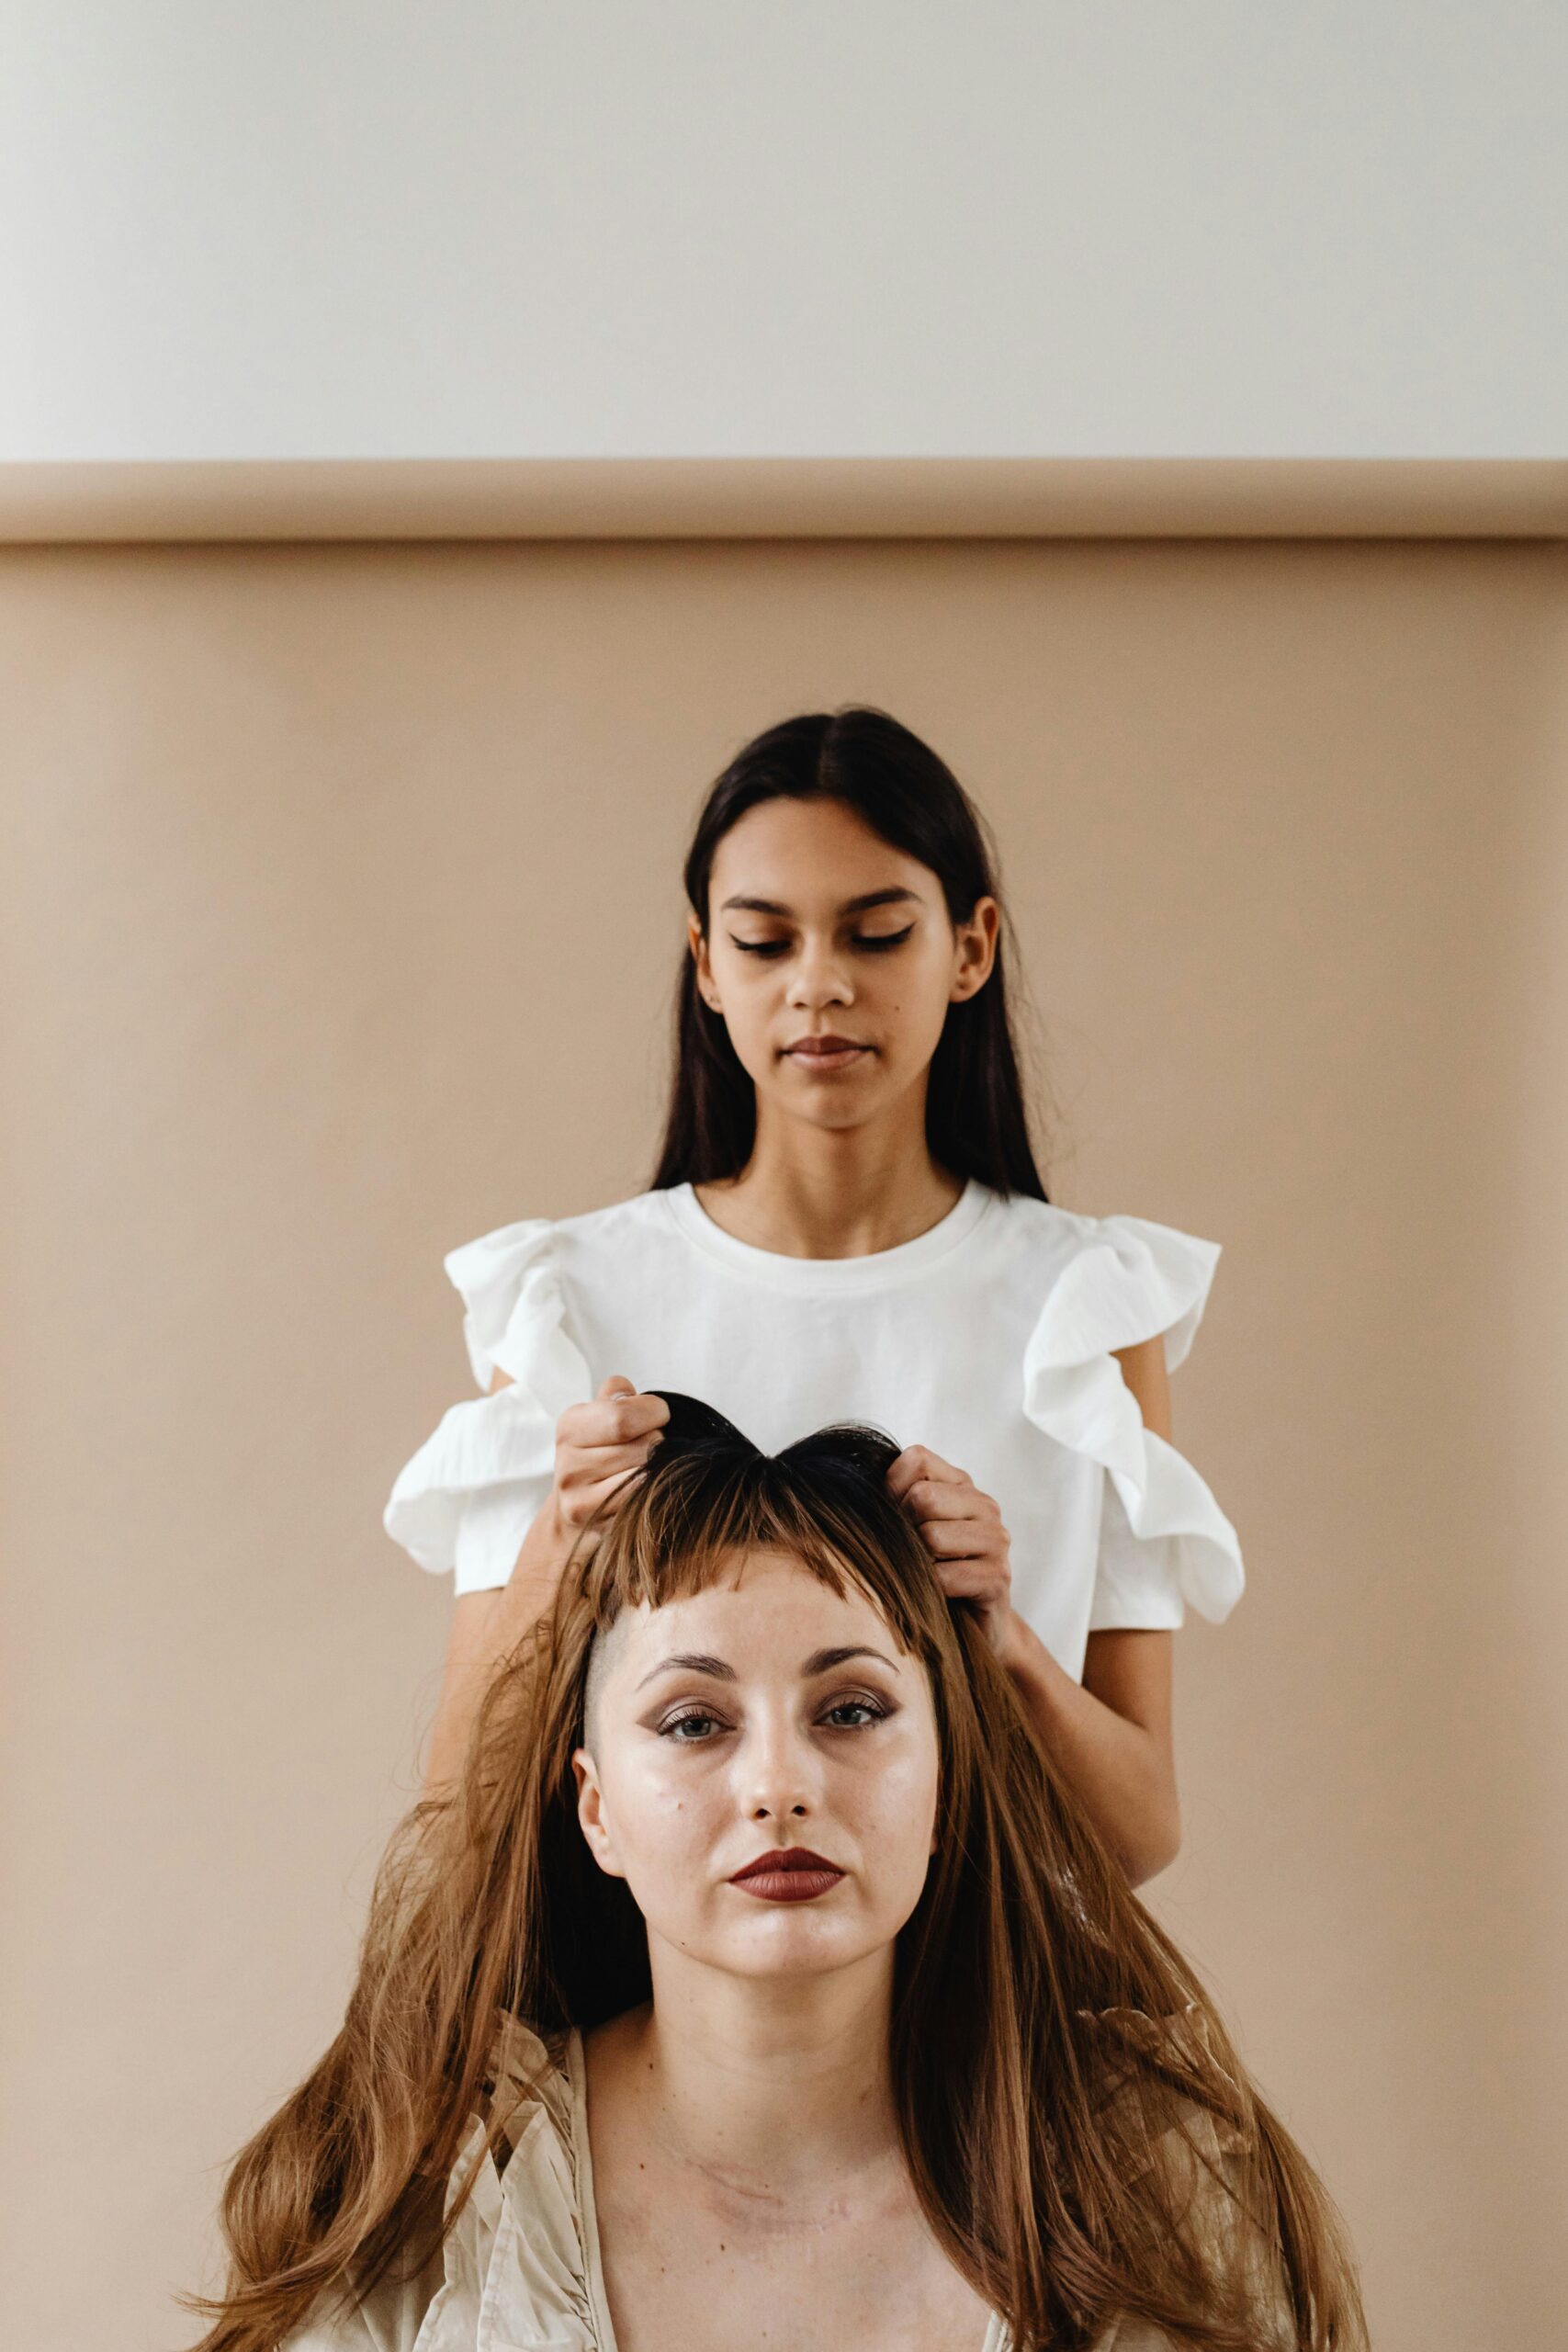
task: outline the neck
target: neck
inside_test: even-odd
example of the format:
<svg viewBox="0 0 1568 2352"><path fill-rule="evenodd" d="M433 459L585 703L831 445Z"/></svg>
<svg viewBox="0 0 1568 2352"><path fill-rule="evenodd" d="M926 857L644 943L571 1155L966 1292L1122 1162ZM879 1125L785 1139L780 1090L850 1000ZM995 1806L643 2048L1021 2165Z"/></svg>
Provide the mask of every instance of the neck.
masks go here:
<svg viewBox="0 0 1568 2352"><path fill-rule="evenodd" d="M770 1982L723 1976L673 1956L664 1966L655 1958L653 2003L627 2022L633 2035L626 2073L638 2085L650 2132L672 2160L729 2187L757 2186L778 2197L799 2189L815 2198L831 2177L858 2174L879 2159L902 2161L888 2059L892 1953L885 1951L831 1976Z"/></svg>
<svg viewBox="0 0 1568 2352"><path fill-rule="evenodd" d="M897 1246L928 1230L956 1204L963 1184L933 1161L925 1138L923 1088L919 1102L899 1118L838 1131L781 1117L764 1100L760 1105L756 1143L748 1164L737 1178L694 1188L704 1210L736 1238L784 1255L830 1259L860 1256Z"/></svg>

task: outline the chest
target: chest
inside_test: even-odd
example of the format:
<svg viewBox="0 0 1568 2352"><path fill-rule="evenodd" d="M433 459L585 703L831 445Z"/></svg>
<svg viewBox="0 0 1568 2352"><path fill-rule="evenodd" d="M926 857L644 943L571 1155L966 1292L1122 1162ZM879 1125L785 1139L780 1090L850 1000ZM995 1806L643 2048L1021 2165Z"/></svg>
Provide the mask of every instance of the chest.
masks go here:
<svg viewBox="0 0 1568 2352"><path fill-rule="evenodd" d="M855 2184L844 2191L783 2197L681 2177L643 2164L602 2184L599 2211L601 2259L618 2352L988 2352L993 2340L988 2308L960 2276L930 2233L907 2186Z"/></svg>
<svg viewBox="0 0 1568 2352"><path fill-rule="evenodd" d="M798 1294L737 1280L724 1268L693 1272L653 1261L638 1283L609 1283L602 1267L583 1268L570 1297L574 1331L595 1380L618 1370L643 1387L679 1387L719 1406L764 1450L775 1451L826 1420L855 1417L874 1419L904 1442L1021 1442L1032 1434L1023 1414L1022 1359L1039 1302L1023 1285L997 1280L977 1287L954 1278L862 1294Z"/></svg>

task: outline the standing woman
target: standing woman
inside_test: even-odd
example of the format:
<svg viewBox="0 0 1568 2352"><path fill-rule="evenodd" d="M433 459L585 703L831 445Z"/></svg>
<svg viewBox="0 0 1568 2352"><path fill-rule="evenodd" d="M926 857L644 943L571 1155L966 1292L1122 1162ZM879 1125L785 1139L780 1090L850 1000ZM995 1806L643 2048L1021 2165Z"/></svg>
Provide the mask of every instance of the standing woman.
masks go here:
<svg viewBox="0 0 1568 2352"><path fill-rule="evenodd" d="M446 1255L479 1396L455 1404L396 1478L385 1528L428 1571L455 1571L455 1611L426 1770L427 1789L457 1776L473 1713L492 1670L551 1600L570 1544L600 1504L647 1462L668 1412L655 1386L705 1396L770 1453L821 1423L850 1418L919 1435L890 1466L887 1485L919 1529L949 1596L967 1596L1055 1760L1134 1886L1170 1862L1180 1838L1171 1731L1172 1635L1190 1604L1218 1623L1244 1588L1239 1542L1203 1480L1172 1444L1167 1376L1187 1355L1205 1306L1220 1245L1131 1215L1077 1215L1049 1202L1032 1151L1005 982L1010 933L981 820L954 776L931 747L884 711L856 707L785 719L749 742L713 785L685 861L689 940L679 983L675 1065L665 1136L650 1190L600 1210L504 1224Z"/></svg>

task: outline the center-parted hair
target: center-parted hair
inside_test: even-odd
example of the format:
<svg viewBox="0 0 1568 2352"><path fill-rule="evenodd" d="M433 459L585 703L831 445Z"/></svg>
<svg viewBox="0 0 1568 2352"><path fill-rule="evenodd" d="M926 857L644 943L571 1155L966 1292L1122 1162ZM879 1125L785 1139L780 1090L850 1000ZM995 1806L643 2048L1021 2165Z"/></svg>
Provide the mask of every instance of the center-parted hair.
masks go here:
<svg viewBox="0 0 1568 2352"><path fill-rule="evenodd" d="M698 816L682 872L689 906L708 935L712 871L722 839L752 809L778 799L834 801L852 810L874 833L934 873L951 922L967 922L981 896L996 897L1002 913L991 977L975 995L949 1005L929 1072L925 1136L934 1161L959 1177L975 1176L1001 1193L1047 1197L1033 1151L1025 1085L1014 1033L1013 1004L1022 987L1016 942L1001 888L998 851L982 813L937 752L891 714L870 705L848 704L831 711L800 713L771 725L740 747L712 785ZM756 1134L756 1090L732 1046L725 1020L702 999L692 956L682 948L675 992L673 1055L663 1137L650 1182L655 1189L733 1177L746 1165Z"/></svg>
<svg viewBox="0 0 1568 2352"><path fill-rule="evenodd" d="M1248 2078L1212 2000L1184 1957L1137 1899L1051 1758L968 1601L946 1599L919 1530L885 1484L897 1442L864 1424L830 1425L770 1455L701 1400L660 1390L671 1416L646 1469L624 1480L573 1552L553 1611L499 1668L478 1713L459 1784L412 1809L383 1860L344 2027L309 2077L237 2156L222 2200L231 2273L225 2297L180 2299L218 2316L196 2352L267 2352L320 2297L361 2293L389 2269L428 2261L469 2193L442 2206L470 2114L489 2111L487 2066L500 2009L547 2036L615 2017L650 1996L646 1929L626 1882L598 1870L581 1830L570 1757L582 1739L590 1657L622 1612L707 1589L746 1553L782 1550L834 1589L859 1589L930 1676L941 1760L937 1838L922 1896L897 1939L889 2064L904 2152L927 2220L961 2273L1005 2320L1018 2352L1088 2352L1120 2315L1136 2315L1201 2352L1365 2352L1365 2325L1352 2260L1336 2209L1306 2159Z"/></svg>

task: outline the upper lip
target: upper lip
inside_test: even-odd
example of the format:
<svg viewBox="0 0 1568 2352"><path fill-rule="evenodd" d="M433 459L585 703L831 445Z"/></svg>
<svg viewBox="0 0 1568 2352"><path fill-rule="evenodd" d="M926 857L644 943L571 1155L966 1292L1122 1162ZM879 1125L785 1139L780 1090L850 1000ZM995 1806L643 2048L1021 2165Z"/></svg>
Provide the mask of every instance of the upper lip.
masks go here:
<svg viewBox="0 0 1568 2352"><path fill-rule="evenodd" d="M786 1848L765 1851L732 1875L735 1880L784 1871L828 1871L841 1875L840 1868L809 1849L798 1848Z"/></svg>
<svg viewBox="0 0 1568 2352"><path fill-rule="evenodd" d="M824 1034L819 1035L807 1035L795 1040L784 1050L791 1051L805 1049L827 1051L852 1048L860 1049L862 1042L832 1034Z"/></svg>

